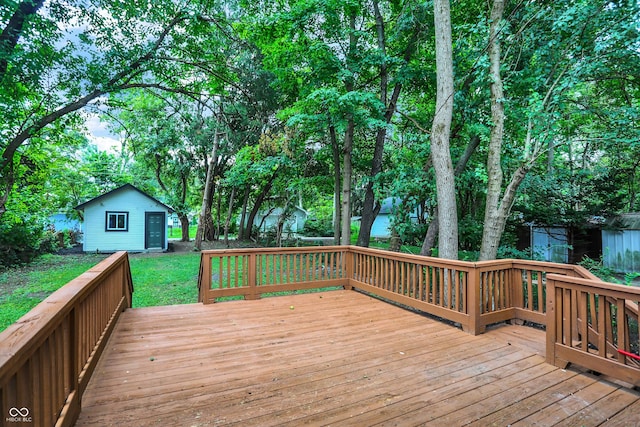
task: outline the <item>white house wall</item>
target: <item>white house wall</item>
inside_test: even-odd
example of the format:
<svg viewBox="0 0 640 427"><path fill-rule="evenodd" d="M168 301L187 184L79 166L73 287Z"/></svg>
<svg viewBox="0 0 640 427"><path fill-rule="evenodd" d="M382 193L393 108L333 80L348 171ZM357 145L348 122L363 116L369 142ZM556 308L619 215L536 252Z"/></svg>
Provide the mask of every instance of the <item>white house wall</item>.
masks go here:
<svg viewBox="0 0 640 427"><path fill-rule="evenodd" d="M145 212L163 212L168 215L167 209L151 199L136 191L121 191L104 197L84 207L84 241L83 250L87 252L112 252L121 250L134 251L145 251ZM128 231L106 231L106 211L113 212L128 212ZM166 231L163 250L167 248L168 238Z"/></svg>
<svg viewBox="0 0 640 427"><path fill-rule="evenodd" d="M307 217L306 213L298 209L294 211L292 215L288 218L283 227L285 232L292 232L294 233L302 231ZM261 231L265 232L271 228L276 228L280 217L282 213L282 208L276 208L262 221L264 217L264 213L259 214L254 223L257 225L262 222L262 227Z"/></svg>
<svg viewBox="0 0 640 427"><path fill-rule="evenodd" d="M370 236L373 238L389 238L391 234L390 227L390 218L388 214L380 214L376 216L376 217L372 225Z"/></svg>

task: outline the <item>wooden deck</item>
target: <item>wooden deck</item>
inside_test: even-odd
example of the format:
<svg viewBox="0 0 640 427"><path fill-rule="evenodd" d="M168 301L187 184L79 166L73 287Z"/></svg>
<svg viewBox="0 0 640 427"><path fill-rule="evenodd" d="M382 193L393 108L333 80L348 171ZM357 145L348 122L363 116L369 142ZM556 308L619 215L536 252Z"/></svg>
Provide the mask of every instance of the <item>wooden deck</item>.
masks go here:
<svg viewBox="0 0 640 427"><path fill-rule="evenodd" d="M506 326L491 329L485 334L474 337L446 324L353 291L328 292L203 305L199 304L127 310L123 313L83 397L80 417L76 425L195 426L238 425L243 426L298 425L438 425L514 426L519 425L640 426L640 393L570 369L562 370L544 362L545 332L526 327Z"/></svg>

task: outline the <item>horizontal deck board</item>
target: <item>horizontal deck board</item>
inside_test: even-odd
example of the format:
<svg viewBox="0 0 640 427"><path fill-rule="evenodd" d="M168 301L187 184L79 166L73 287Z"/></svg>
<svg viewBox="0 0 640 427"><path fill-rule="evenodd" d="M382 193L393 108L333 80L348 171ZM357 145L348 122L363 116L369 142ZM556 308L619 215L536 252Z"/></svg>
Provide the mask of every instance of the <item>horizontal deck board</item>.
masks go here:
<svg viewBox="0 0 640 427"><path fill-rule="evenodd" d="M205 305L198 304L126 310L122 315L84 395L78 426L103 425L238 425L247 426L292 425L423 425L430 421L435 425L450 424L501 425L550 421L573 425L597 425L605 421L623 424L637 415L627 408L640 406L640 393L570 370L562 370L545 363L538 344L545 332L522 326L491 327L485 335L471 336L451 326L354 291L334 291L321 293L276 297L253 301L236 301Z"/></svg>

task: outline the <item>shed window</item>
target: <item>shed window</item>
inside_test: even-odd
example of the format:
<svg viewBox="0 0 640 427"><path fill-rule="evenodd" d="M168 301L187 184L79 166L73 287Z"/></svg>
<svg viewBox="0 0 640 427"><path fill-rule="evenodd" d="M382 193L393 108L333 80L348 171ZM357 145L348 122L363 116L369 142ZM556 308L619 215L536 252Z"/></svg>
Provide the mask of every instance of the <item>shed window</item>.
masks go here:
<svg viewBox="0 0 640 427"><path fill-rule="evenodd" d="M128 212L106 212L106 231L128 231Z"/></svg>

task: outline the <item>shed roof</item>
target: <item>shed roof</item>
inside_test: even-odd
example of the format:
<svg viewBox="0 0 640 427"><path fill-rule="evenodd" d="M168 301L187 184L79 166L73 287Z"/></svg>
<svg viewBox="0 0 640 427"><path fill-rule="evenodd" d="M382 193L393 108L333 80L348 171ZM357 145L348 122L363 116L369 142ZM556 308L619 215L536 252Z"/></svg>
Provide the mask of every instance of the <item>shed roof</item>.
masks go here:
<svg viewBox="0 0 640 427"><path fill-rule="evenodd" d="M401 204L402 200L400 197L390 197L383 199L381 203L381 208L379 212L379 214L388 214L392 213L392 212L395 206L396 207Z"/></svg>
<svg viewBox="0 0 640 427"><path fill-rule="evenodd" d="M131 184L124 184L124 185L101 195L87 201L75 207L74 209L81 211L85 209L85 207L89 205L99 201L109 196L119 192L130 190L136 191L146 197L166 208L170 213L174 212L173 208L165 204L141 190Z"/></svg>
<svg viewBox="0 0 640 427"><path fill-rule="evenodd" d="M611 218L606 221L606 225L608 228L621 229L631 229L640 230L640 212L636 212L632 213L625 213Z"/></svg>

